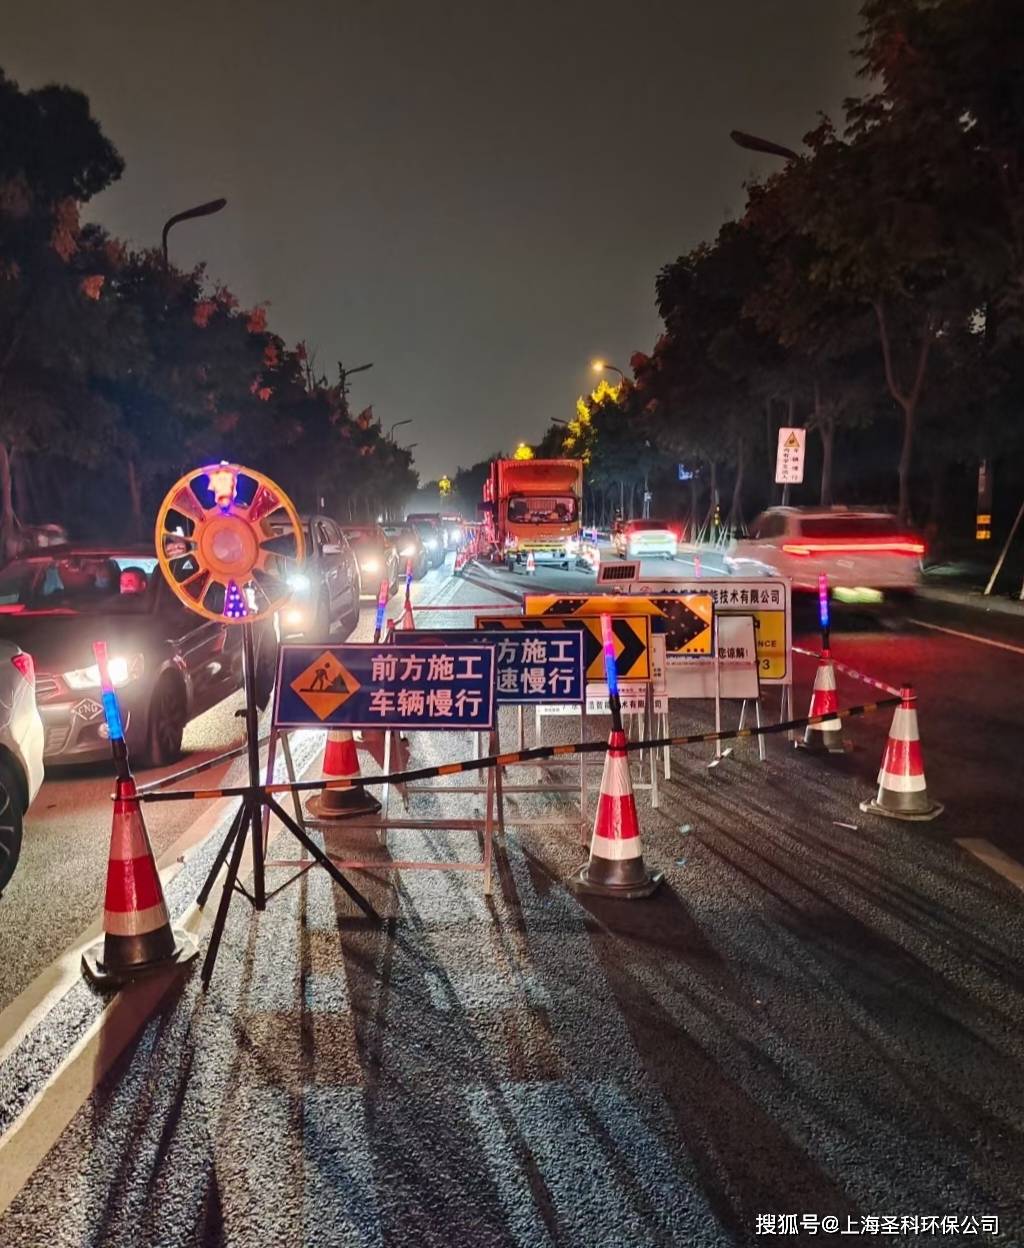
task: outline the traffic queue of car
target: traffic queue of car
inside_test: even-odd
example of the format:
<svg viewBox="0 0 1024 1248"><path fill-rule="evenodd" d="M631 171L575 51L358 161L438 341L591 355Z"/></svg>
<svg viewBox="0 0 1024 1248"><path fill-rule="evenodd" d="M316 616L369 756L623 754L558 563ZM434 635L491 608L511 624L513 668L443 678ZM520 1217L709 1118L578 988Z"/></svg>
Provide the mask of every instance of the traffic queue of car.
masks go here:
<svg viewBox="0 0 1024 1248"><path fill-rule="evenodd" d="M110 654L109 674L117 690L130 756L141 766L167 766L179 757L187 723L243 687L241 631L187 610L166 585L153 546L74 544L62 532L58 544L37 543L0 568L0 895L12 876L20 854L24 817L43 781L44 767L108 761L110 749L93 641L106 640ZM277 619L256 625L257 687L270 691L275 676L277 640L344 641L357 625L361 598L376 598L383 580L394 593L410 562L415 580L444 565L446 554L461 538L457 522L444 523L440 516L414 515L400 525L367 524L339 525L333 518L320 514L301 517L306 550L303 567L290 578L292 595Z"/></svg>

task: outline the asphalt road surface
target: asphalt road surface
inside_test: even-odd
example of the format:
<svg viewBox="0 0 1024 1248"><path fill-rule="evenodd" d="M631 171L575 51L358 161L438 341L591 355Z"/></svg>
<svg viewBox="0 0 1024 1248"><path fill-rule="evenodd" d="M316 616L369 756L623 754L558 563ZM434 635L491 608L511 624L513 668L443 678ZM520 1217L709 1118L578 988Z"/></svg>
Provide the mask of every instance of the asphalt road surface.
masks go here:
<svg viewBox="0 0 1024 1248"><path fill-rule="evenodd" d="M94 1245L722 1245L769 1243L1024 1244L1024 920L1023 822L1017 812L1024 620L918 600L899 618L836 612L832 644L838 659L889 682L916 686L929 790L947 809L934 823L887 822L861 813L857 802L871 794L890 714L849 721L847 755L810 758L773 735L763 764L749 740L713 770L710 745L677 751L656 812L638 789L645 860L667 877L651 901L579 901L563 885L584 856L571 797L550 790L576 773L525 768L506 777L543 790L510 797L493 898L484 898L477 873L376 870L353 875L385 919L375 927L316 869L254 913L236 897L210 992L193 972L160 993L121 993L112 1006L76 980L16 1029L18 1004L97 914L109 831L108 778L100 772L48 781L28 829L31 848L0 908L4 1002L0 1030L0 1172L25 1174L0 1182L0 1242L7 1248ZM224 825L190 807L147 808L158 853L185 843L184 864L169 863L168 899L176 916L187 913ZM532 579L480 570L461 582L436 573L415 588L419 603L500 603L524 588L588 588L588 575L545 571ZM390 833L391 857L478 860L474 835L434 830ZM60 1052L90 1038L99 1086L47 1082ZM194 727L192 749L224 749L237 734L228 704ZM472 811L470 794L409 797L416 815L443 821ZM412 739L415 763L462 757L469 745L422 734ZM711 726L707 706L673 704L674 733ZM342 857L368 851L354 830L325 832L326 848ZM798 663L797 713L806 709L814 663ZM422 611L417 623L465 625L468 613ZM843 705L873 700L874 691L841 679ZM298 752L315 771L319 742L311 733ZM571 740L579 721L562 718L546 730ZM519 822L538 815L563 820L555 830ZM134 1041L117 1040L130 1017L142 1026ZM514 724L504 721L503 746L514 749ZM282 833L273 852L295 853ZM812 616L799 617L813 646Z"/></svg>

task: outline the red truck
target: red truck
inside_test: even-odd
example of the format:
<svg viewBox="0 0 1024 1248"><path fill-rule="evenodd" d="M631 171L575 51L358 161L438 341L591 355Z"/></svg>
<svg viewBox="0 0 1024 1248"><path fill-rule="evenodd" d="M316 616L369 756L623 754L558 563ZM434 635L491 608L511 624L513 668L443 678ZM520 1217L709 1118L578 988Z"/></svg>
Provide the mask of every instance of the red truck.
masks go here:
<svg viewBox="0 0 1024 1248"><path fill-rule="evenodd" d="M532 460L501 459L492 462L490 475L484 484L482 509L495 558L506 563L510 571L533 553L536 562L558 563L565 568L571 567L577 559L581 527L583 461L570 459Z"/></svg>

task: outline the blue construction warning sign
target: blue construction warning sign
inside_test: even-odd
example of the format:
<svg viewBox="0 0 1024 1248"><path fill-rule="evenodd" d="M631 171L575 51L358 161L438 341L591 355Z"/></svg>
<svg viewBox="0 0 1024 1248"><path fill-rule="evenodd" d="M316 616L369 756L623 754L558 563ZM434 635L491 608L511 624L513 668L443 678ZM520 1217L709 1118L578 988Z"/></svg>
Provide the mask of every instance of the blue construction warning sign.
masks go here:
<svg viewBox="0 0 1024 1248"><path fill-rule="evenodd" d="M496 699L498 705L582 703L585 699L584 654L584 634L576 628L558 630L535 628L500 634L487 630L447 630L440 632L413 630L403 634L411 640L438 645L491 645L495 647L496 670Z"/></svg>
<svg viewBox="0 0 1024 1248"><path fill-rule="evenodd" d="M281 645L274 708L274 725L281 728L328 727L411 729L486 729L493 726L495 699L495 644L450 645L444 644L358 644L320 645L295 644Z"/></svg>

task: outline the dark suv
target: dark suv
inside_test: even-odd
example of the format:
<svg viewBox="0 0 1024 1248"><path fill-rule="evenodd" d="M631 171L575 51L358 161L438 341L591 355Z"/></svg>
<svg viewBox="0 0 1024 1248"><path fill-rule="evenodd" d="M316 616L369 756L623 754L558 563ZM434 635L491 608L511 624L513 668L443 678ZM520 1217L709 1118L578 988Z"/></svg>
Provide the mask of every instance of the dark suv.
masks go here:
<svg viewBox="0 0 1024 1248"><path fill-rule="evenodd" d="M361 585L358 561L339 525L332 518L322 515L302 517L306 550L304 566L290 578L292 597L280 613L280 631L282 639L300 639L308 641L329 641L336 633L346 639L358 623Z"/></svg>

